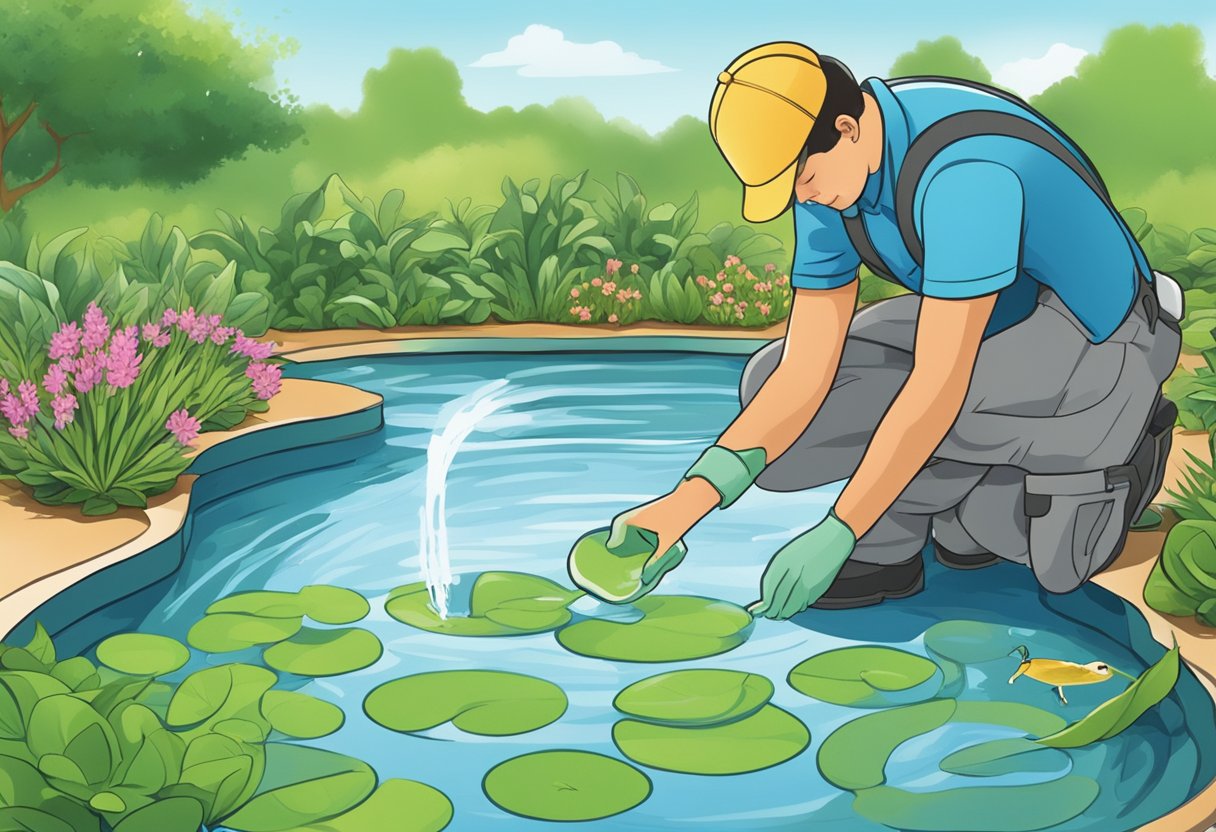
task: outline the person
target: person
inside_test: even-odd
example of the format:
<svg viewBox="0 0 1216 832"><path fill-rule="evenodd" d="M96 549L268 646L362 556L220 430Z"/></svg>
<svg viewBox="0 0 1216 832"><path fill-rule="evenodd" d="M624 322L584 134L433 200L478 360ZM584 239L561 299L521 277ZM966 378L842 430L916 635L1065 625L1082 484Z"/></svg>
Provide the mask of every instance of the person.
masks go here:
<svg viewBox="0 0 1216 832"><path fill-rule="evenodd" d="M1161 485L1176 410L1160 390L1179 359L1182 294L1170 277L1152 271L1140 246L1110 202L1090 162L1062 131L1013 95L953 78L855 79L842 63L795 42L763 44L740 55L719 75L709 111L709 129L725 161L743 184L742 215L748 222L768 222L792 207L795 237L791 282L794 295L785 335L755 352L741 374L739 415L669 493L614 517L608 549L650 547L642 579L646 592L684 557L683 536L714 508L726 509L753 484L771 491L800 491L849 478L825 520L781 546L765 568L753 614L783 620L807 608L849 608L912 595L922 590L926 544L945 566L970 570L1006 560L1028 566L1049 592L1070 592L1112 562L1128 532ZM861 262L908 290L856 311Z"/></svg>

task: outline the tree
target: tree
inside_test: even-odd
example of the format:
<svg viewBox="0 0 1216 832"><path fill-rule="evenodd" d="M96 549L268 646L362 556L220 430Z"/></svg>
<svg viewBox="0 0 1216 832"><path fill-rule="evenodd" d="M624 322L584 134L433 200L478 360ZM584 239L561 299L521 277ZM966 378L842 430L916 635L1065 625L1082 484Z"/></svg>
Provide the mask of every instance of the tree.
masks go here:
<svg viewBox="0 0 1216 832"><path fill-rule="evenodd" d="M233 34L230 23L214 13L191 17L183 0L110 0L88 3L77 0L0 0L0 201L0 212L9 212L18 201L56 177L97 186L118 187L139 182L170 186L196 181L225 160L241 158L249 147L278 150L302 135L295 96L273 88L273 61L293 51L294 43L273 38L246 45Z"/></svg>
<svg viewBox="0 0 1216 832"><path fill-rule="evenodd" d="M966 52L958 38L951 36L945 36L933 41L920 40L914 49L899 56L890 69L889 77L901 77L915 75L936 75L954 77L985 83L992 83L991 74L979 58Z"/></svg>

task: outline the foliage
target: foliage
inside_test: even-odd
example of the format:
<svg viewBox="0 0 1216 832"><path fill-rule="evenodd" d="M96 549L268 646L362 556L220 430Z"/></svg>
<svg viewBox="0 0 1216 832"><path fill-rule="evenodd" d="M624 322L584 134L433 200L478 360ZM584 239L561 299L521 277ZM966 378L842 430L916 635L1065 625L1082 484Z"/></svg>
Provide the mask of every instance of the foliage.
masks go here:
<svg viewBox="0 0 1216 832"><path fill-rule="evenodd" d="M1197 616L1202 623L1216 628L1216 519L1187 519L1172 528L1167 536L1163 550L1148 579L1144 591L1145 602L1160 612L1178 616ZM1216 507L1216 502L1209 497L1201 499L1208 512Z"/></svg>
<svg viewBox="0 0 1216 832"><path fill-rule="evenodd" d="M1216 427L1216 346L1204 350L1204 359L1208 366L1199 368L1192 372L1177 373L1166 382L1165 395L1178 406L1179 412L1178 422L1183 429L1196 431L1201 430L1211 433Z"/></svg>
<svg viewBox="0 0 1216 832"><path fill-rule="evenodd" d="M992 83L992 76L981 60L965 51L959 39L952 36L945 36L934 40L920 40L912 50L899 56L890 69L888 75L894 77L921 75L937 75L955 77L986 83Z"/></svg>

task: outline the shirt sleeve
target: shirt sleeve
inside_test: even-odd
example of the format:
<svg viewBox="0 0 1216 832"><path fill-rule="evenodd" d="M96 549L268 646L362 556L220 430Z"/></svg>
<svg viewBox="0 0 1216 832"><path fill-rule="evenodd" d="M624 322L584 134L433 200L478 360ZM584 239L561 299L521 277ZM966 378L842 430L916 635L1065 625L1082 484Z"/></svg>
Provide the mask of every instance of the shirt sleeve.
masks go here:
<svg viewBox="0 0 1216 832"><path fill-rule="evenodd" d="M953 164L936 173L926 186L922 207L922 238L925 246L922 293L926 296L948 299L967 299L994 293L1012 284L1017 276L1020 260L1023 227L1024 197L1021 182L1014 171L1003 165L987 161L966 161Z"/></svg>
<svg viewBox="0 0 1216 832"><path fill-rule="evenodd" d="M855 279L860 262L860 258L849 239L839 212L824 205L808 202L795 204L794 211L795 240L791 284L796 289L831 289L846 285Z"/></svg>

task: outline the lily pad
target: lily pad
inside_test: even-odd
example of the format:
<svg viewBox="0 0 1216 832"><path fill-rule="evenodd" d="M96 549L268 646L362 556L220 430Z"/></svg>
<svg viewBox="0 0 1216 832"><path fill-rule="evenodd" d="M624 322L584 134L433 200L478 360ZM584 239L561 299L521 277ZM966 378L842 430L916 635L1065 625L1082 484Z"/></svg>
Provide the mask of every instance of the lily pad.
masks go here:
<svg viewBox="0 0 1216 832"><path fill-rule="evenodd" d="M1045 747L1031 740L1023 738L1008 738L988 741L964 748L946 756L939 765L942 771L967 776L991 777L1018 772L1045 772L1062 771L1068 766L1070 758L1062 751Z"/></svg>
<svg viewBox="0 0 1216 832"><path fill-rule="evenodd" d="M938 622L924 632L924 645L930 653L964 665L981 663L1007 657L1020 642L1010 633L1009 627L981 621L960 619Z"/></svg>
<svg viewBox="0 0 1216 832"><path fill-rule="evenodd" d="M557 685L539 678L501 671L459 670L422 673L387 682L372 690L364 700L364 710L372 720L391 730L406 733L426 730L450 721L458 728L469 733L490 736L515 735L538 729L556 721L567 709L567 696Z"/></svg>
<svg viewBox="0 0 1216 832"><path fill-rule="evenodd" d="M370 606L363 596L349 589L324 585L311 585L300 589L299 596L304 606L305 614L311 619L320 623L335 625L348 624L361 620L369 614Z"/></svg>
<svg viewBox="0 0 1216 832"><path fill-rule="evenodd" d="M643 597L634 606L644 614L642 618L630 623L594 619L582 621L557 632L558 641L571 652L596 658L637 662L663 662L689 660L725 653L744 643L750 634L753 618L744 609L728 602L701 597L672 595Z"/></svg>
<svg viewBox="0 0 1216 832"><path fill-rule="evenodd" d="M376 774L362 761L340 754L304 746L270 743L266 745L266 771L255 797L223 821L224 826L239 832L277 832L333 818L355 807L371 794L376 785Z"/></svg>
<svg viewBox="0 0 1216 832"><path fill-rule="evenodd" d="M325 821L299 828L298 832L383 832L388 829L397 832L439 832L449 824L453 815L453 807L446 795L431 786L411 780L393 779L382 782L367 800L343 814Z"/></svg>
<svg viewBox="0 0 1216 832"><path fill-rule="evenodd" d="M938 674L938 666L928 659L894 648L874 646L858 646L827 651L808 658L793 668L788 677L789 684L803 694L829 703L857 707L882 707L894 704L886 693L904 691L921 685ZM935 684L933 690L925 690L922 699L932 698L941 686Z"/></svg>
<svg viewBox="0 0 1216 832"><path fill-rule="evenodd" d="M583 594L565 588L545 578L522 573L492 571L481 573L471 587L470 616L451 616L443 620L431 606L429 593L425 582L412 583L393 590L386 604L386 611L398 621L428 631L450 635L479 637L524 635L551 631L564 625L572 618L567 606Z"/></svg>
<svg viewBox="0 0 1216 832"><path fill-rule="evenodd" d="M1144 713L1167 696L1177 682L1180 664L1179 648L1175 640L1174 647L1118 695L1100 705L1080 720L1038 740L1042 745L1058 748L1076 748L1113 737L1127 728Z"/></svg>
<svg viewBox="0 0 1216 832"><path fill-rule="evenodd" d="M137 676L156 676L170 673L183 667L189 659L189 650L175 639L159 635L138 633L124 633L107 638L97 646L97 657L100 662L117 671Z"/></svg>
<svg viewBox="0 0 1216 832"><path fill-rule="evenodd" d="M740 720L709 727L674 727L628 719L617 722L613 729L613 740L622 753L633 761L652 768L684 773L710 775L742 774L775 766L801 753L809 745L810 735L805 725L791 714L775 706L766 705L756 713Z"/></svg>
<svg viewBox="0 0 1216 832"><path fill-rule="evenodd" d="M872 821L903 830L924 830L928 832L1028 832L1054 827L1082 814L1098 796L1099 788L1095 781L1084 776L1070 775L1050 782L1030 785L991 787L971 787L920 793L884 786L865 789L857 794L852 807L858 814Z"/></svg>
<svg viewBox="0 0 1216 832"><path fill-rule="evenodd" d="M483 780L482 787L488 798L503 810L522 817L551 821L588 821L614 816L633 808L645 801L651 793L652 783L644 773L618 759L590 752L575 750L547 750L509 759L491 769Z"/></svg>
<svg viewBox="0 0 1216 832"><path fill-rule="evenodd" d="M765 677L740 671L711 669L690 669L658 674L629 685L616 696L613 703L618 710L638 720L674 726L704 726L740 719L754 714L768 703L774 692L773 683Z"/></svg>
<svg viewBox="0 0 1216 832"><path fill-rule="evenodd" d="M1064 727L1066 721L1057 714L1023 703L999 701L958 701L952 721L999 725L1014 728L1034 737L1043 736L1059 730Z"/></svg>
<svg viewBox="0 0 1216 832"><path fill-rule="evenodd" d="M274 617L233 613L217 613L206 615L192 626L187 635L187 640L194 648L210 653L221 653L239 651L256 645L276 643L292 636L300 630L302 618Z"/></svg>
<svg viewBox="0 0 1216 832"><path fill-rule="evenodd" d="M290 639L268 648L263 654L264 663L278 670L304 676L334 676L359 670L378 662L383 649L379 639L369 631L359 628L349 628L321 630L306 627Z"/></svg>
<svg viewBox="0 0 1216 832"><path fill-rule="evenodd" d="M345 716L341 708L333 704L302 693L287 691L269 690L264 696L261 703L262 713L272 727L279 732L295 738L310 739L325 736L338 730L344 724Z"/></svg>
<svg viewBox="0 0 1216 832"><path fill-rule="evenodd" d="M844 724L831 733L820 746L817 759L819 769L825 780L842 789L859 790L881 785L885 780L884 771L888 758L898 746L907 740L940 727L950 720L955 710L955 701L942 699L867 714Z"/></svg>
<svg viewBox="0 0 1216 832"><path fill-rule="evenodd" d="M302 599L298 593L277 591L261 590L233 594L213 602L206 610L207 614L236 613L271 618L297 618L305 615L305 607Z"/></svg>

